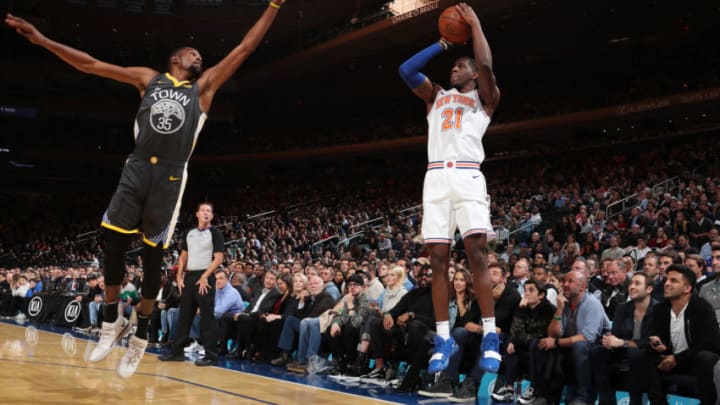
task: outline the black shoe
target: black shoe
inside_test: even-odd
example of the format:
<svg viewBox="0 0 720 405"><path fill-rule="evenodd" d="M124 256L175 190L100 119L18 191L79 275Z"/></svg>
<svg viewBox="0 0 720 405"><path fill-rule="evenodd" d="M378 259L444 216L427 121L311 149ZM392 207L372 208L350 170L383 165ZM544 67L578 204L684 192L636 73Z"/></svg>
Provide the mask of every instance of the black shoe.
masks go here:
<svg viewBox="0 0 720 405"><path fill-rule="evenodd" d="M421 381L420 377L418 372L413 372L413 370L409 370L405 377L403 379L400 385L397 389L397 391L404 392L415 392L419 388Z"/></svg>
<svg viewBox="0 0 720 405"><path fill-rule="evenodd" d="M185 357L184 354L180 354L171 353L163 355L162 355L157 358L161 361L167 362L174 361L185 361Z"/></svg>
<svg viewBox="0 0 720 405"><path fill-rule="evenodd" d="M347 367L347 375L352 376L360 376L366 374L370 371L368 365L368 354L359 352L356 357L354 361Z"/></svg>
<svg viewBox="0 0 720 405"><path fill-rule="evenodd" d="M432 398L447 398L453 395L453 388L451 380L445 376L441 374L439 380L431 386L423 390L418 391L419 395Z"/></svg>
<svg viewBox="0 0 720 405"><path fill-rule="evenodd" d="M212 366L216 366L217 364L217 360L215 359L210 358L206 357L203 357L203 358L196 360L194 364L197 366L201 367Z"/></svg>
<svg viewBox="0 0 720 405"><path fill-rule="evenodd" d="M346 368L343 363L335 359L333 359L330 366L325 370L320 374L322 374L334 376L341 375L343 375L346 370ZM350 375L349 372L348 375Z"/></svg>
<svg viewBox="0 0 720 405"><path fill-rule="evenodd" d="M288 353L284 352L282 352L280 356L276 358L271 361L271 364L277 366L284 366L290 361Z"/></svg>
<svg viewBox="0 0 720 405"><path fill-rule="evenodd" d="M457 393L449 397L449 401L456 403L475 403L477 397L478 391L478 387L474 380L469 376L467 376L459 388Z"/></svg>

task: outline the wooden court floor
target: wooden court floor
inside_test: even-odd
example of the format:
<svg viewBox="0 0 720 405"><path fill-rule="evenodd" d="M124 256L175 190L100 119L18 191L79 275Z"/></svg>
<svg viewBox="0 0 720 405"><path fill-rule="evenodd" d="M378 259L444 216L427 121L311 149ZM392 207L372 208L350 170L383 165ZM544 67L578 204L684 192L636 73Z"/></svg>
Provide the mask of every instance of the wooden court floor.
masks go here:
<svg viewBox="0 0 720 405"><path fill-rule="evenodd" d="M199 368L189 362L177 363L165 363L158 361L156 355L147 353L143 359L137 373L129 379L123 379L116 374L115 367L125 349L118 347L103 361L96 363L87 363L84 359L87 348L92 345L90 341L67 334L52 333L28 327L0 322L0 404L174 404L178 405L233 404L340 404L353 405L391 403L374 399L218 367Z"/></svg>

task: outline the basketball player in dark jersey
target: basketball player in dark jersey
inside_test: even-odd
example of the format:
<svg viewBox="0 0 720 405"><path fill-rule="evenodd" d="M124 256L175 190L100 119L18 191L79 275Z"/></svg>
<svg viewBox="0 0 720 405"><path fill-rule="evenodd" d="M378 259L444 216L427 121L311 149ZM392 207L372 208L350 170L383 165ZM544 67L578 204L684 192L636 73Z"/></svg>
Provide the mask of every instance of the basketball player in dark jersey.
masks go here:
<svg viewBox="0 0 720 405"><path fill-rule="evenodd" d="M27 21L9 14L5 17L5 23L34 44L41 46L78 70L136 86L142 99L134 124L135 149L126 162L120 181L101 223L106 232L105 255L105 300L100 340L90 355L89 361L98 362L110 353L114 344L129 333L130 326L123 316L118 316L118 298L125 271L125 255L135 234L141 233L144 242L143 259L145 273L142 285L142 298L136 334L129 340L128 349L118 365L118 375L127 378L135 372L147 346L148 323L160 285L160 271L164 249L169 246L175 226L187 177L187 164L216 92L229 79L256 48L268 30L285 0L271 0L266 10L237 46L215 66L203 71L202 57L195 48L182 47L172 53L169 59L169 73L160 73L147 67L123 67L100 61L85 53L54 41L46 37ZM206 277L197 281L199 287L211 288Z"/></svg>

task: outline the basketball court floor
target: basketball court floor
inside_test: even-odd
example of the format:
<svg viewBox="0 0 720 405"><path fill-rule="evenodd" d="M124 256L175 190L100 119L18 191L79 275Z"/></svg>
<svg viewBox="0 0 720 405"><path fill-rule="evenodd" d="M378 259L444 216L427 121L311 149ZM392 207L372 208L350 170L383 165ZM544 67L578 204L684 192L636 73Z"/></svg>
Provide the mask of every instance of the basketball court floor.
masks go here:
<svg viewBox="0 0 720 405"><path fill-rule="evenodd" d="M438 401L422 399L415 394L396 393L392 388L370 385L359 382L336 382L331 377L317 375L301 376L270 365L234 360L221 361L217 367L196 367L190 361L166 363L158 361L156 349L146 354L136 374L127 380L116 375L115 367L125 348L117 347L103 362L89 363L83 360L93 344L86 336L64 328L3 319L0 323L0 404L133 404L137 403L194 405L207 404L339 404L354 405L391 403L422 404Z"/></svg>

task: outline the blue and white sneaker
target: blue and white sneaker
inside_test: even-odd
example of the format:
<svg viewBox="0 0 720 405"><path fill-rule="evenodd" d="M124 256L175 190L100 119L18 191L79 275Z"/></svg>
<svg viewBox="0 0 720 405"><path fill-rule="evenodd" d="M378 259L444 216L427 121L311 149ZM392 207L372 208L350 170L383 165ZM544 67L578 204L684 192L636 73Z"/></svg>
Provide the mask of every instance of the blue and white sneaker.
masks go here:
<svg viewBox="0 0 720 405"><path fill-rule="evenodd" d="M454 340L451 336L446 339L444 339L437 334L434 339L435 350L429 361L428 372L429 374L433 374L442 371L448 367L450 357L458 351L458 347Z"/></svg>
<svg viewBox="0 0 720 405"><path fill-rule="evenodd" d="M481 349L482 355L478 363L479 368L487 372L497 373L501 363L502 358L499 352L500 341L497 333L491 332L482 338Z"/></svg>

